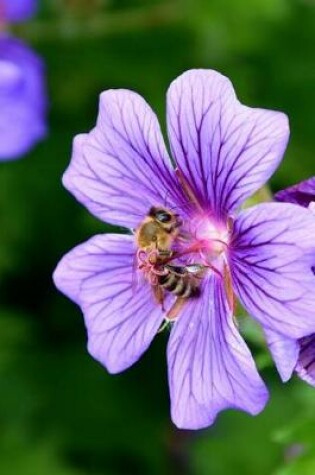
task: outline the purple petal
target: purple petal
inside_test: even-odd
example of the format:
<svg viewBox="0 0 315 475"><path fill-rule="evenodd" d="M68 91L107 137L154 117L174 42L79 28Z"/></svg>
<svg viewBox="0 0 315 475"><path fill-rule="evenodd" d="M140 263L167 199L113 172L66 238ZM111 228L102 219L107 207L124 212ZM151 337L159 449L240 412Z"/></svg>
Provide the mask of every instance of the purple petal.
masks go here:
<svg viewBox="0 0 315 475"><path fill-rule="evenodd" d="M302 337L315 331L315 316L314 312L315 304L314 277L311 267L315 260L315 222L313 214L307 209L292 204L270 203L256 206L241 213L234 223L234 236L231 243L230 263L235 290L245 308L254 317L265 327L294 339Z"/></svg>
<svg viewBox="0 0 315 475"><path fill-rule="evenodd" d="M266 338L271 353L281 377L284 382L288 381L291 377L294 370L296 371L299 377L315 387L315 334L302 338L298 340L294 340L277 333L270 330L265 331Z"/></svg>
<svg viewBox="0 0 315 475"><path fill-rule="evenodd" d="M299 340L299 349L300 347L299 357L296 368L296 370L300 378L304 380L313 386L315 386L315 334L310 335Z"/></svg>
<svg viewBox="0 0 315 475"><path fill-rule="evenodd" d="M313 177L300 183L280 191L274 195L277 201L294 203L304 207L309 207L310 203L315 202L315 177Z"/></svg>
<svg viewBox="0 0 315 475"><path fill-rule="evenodd" d="M202 292L203 297L196 300L191 299L177 321L174 324L168 346L168 366L172 419L179 428L192 429L197 429L208 426L213 423L219 411L229 407L243 410L253 414L259 413L265 405L268 397L267 391L258 373L250 352L235 326L234 319L227 303L223 283L216 277L212 276L205 282Z"/></svg>
<svg viewBox="0 0 315 475"><path fill-rule="evenodd" d="M134 286L133 276L134 251L133 246L134 237L125 235L107 235L96 236L75 248L63 257L56 269L54 275L54 282L58 289L81 306L88 334L88 349L91 355L108 369L112 374L122 371L137 361L150 344L158 329L163 319L161 308L155 302L148 285L142 285Z"/></svg>
<svg viewBox="0 0 315 475"><path fill-rule="evenodd" d="M37 0L0 0L0 18L4 18L6 20L10 22L18 22L27 20L32 17L35 13L37 8Z"/></svg>
<svg viewBox="0 0 315 475"><path fill-rule="evenodd" d="M46 120L47 100L45 86L45 77L43 64L41 60L36 54L20 41L3 35L0 39L0 107L1 111L0 118L0 160L15 159L27 152L38 141L46 136Z"/></svg>
<svg viewBox="0 0 315 475"><path fill-rule="evenodd" d="M288 381L291 377L297 363L299 355L299 345L298 340L295 340L273 331L265 328L264 331L268 346L273 359L276 365L278 371L283 382Z"/></svg>
<svg viewBox="0 0 315 475"><path fill-rule="evenodd" d="M298 356L296 368L295 368L299 376L310 384L315 386L315 333L293 342L291 340L291 347L296 346L298 350ZM294 203L304 207L308 207L315 202L315 176L309 179L276 193L275 198L278 201ZM280 359L284 360L289 356L286 352ZM315 268L313 267L313 273Z"/></svg>
<svg viewBox="0 0 315 475"><path fill-rule="evenodd" d="M240 205L245 199L261 187L270 177L280 163L288 141L289 129L287 117L283 113L259 109L255 109L244 106L237 100L231 83L227 78L212 70L192 70L183 74L172 83L168 92L168 105L167 112L169 137L173 154L179 167L187 179L195 194L202 202L204 206L209 208L219 216L223 216Z"/></svg>
<svg viewBox="0 0 315 475"><path fill-rule="evenodd" d="M136 227L152 205L159 205L171 207L185 200L179 187L165 147L157 119L152 110L138 94L125 90L110 90L101 94L99 114L96 127L89 134L81 135L75 139L71 163L64 176L63 182L65 187L94 214L102 220L128 227Z"/></svg>

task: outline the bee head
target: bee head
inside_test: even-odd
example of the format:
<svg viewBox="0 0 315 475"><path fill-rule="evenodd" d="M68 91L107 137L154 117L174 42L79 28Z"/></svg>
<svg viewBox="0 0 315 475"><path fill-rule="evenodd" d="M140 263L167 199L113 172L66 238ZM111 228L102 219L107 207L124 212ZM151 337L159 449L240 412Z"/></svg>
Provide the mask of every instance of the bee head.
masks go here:
<svg viewBox="0 0 315 475"><path fill-rule="evenodd" d="M157 221L162 224L167 224L171 222L175 218L176 220L176 216L172 213L166 209L162 208L152 207L149 212L149 216L153 218Z"/></svg>

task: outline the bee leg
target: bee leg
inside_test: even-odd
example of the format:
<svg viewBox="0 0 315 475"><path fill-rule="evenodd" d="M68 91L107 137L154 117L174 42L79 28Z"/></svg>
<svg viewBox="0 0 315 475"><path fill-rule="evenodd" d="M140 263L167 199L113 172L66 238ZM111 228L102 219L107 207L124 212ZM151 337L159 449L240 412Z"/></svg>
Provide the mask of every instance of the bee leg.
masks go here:
<svg viewBox="0 0 315 475"><path fill-rule="evenodd" d="M160 285L156 285L155 287L154 285L153 291L156 302L162 307L162 311L165 312L164 301L164 293L163 289Z"/></svg>
<svg viewBox="0 0 315 475"><path fill-rule="evenodd" d="M179 313L185 304L187 300L187 298L184 298L178 297L175 301L174 303L168 311L166 315L166 318L170 321L172 321L176 319L177 318Z"/></svg>
<svg viewBox="0 0 315 475"><path fill-rule="evenodd" d="M163 249L158 248L155 244L154 248L152 247L148 255L148 260L151 265L161 264L162 263L166 260L170 259L173 253L171 250Z"/></svg>

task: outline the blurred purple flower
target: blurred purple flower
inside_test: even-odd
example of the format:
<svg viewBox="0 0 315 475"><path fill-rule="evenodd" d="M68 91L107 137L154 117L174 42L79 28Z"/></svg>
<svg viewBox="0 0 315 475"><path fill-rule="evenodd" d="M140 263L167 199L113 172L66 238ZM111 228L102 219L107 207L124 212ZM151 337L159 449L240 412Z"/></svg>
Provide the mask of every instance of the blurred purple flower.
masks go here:
<svg viewBox="0 0 315 475"><path fill-rule="evenodd" d="M38 0L0 0L0 24L2 21L7 22L18 22L27 20L33 16L37 9Z"/></svg>
<svg viewBox="0 0 315 475"><path fill-rule="evenodd" d="M270 332L266 335L271 353L274 359L280 375L284 381L289 380L295 370L299 376L310 384L315 386L315 333L297 340L285 337L280 334ZM276 193L275 197L276 201L293 203L301 206L306 207L315 212L315 176L309 179ZM313 260L313 271L315 275L315 260ZM315 278L314 280L314 291L315 289ZM315 241L315 234L313 238ZM315 213L314 218L315 222Z"/></svg>
<svg viewBox="0 0 315 475"><path fill-rule="evenodd" d="M1 111L0 120L0 160L6 160L18 158L27 152L34 144L46 135L46 115L47 103L45 85L45 75L42 61L32 50L19 40L8 36L0 36L0 107Z"/></svg>
<svg viewBox="0 0 315 475"><path fill-rule="evenodd" d="M202 281L199 296L188 300L173 324L167 350L172 419L179 428L197 429L210 425L223 408L237 408L256 415L265 405L268 395L249 350L239 332L233 313L234 291L248 312L266 328L291 338L300 338L315 331L313 279L309 263L315 254L315 223L308 209L299 210L292 204L264 203L234 215L243 202L266 182L280 163L288 141L289 131L287 117L282 113L246 107L240 104L228 79L215 71L193 70L185 73L171 84L167 97L167 121L170 144L176 166L174 170L167 152L156 116L144 100L134 92L123 90L110 90L101 94L97 126L88 134L75 137L71 162L63 178L64 186L97 217L113 224L133 229L143 220L151 206L165 206L166 196L169 208L179 210L185 237L196 250L187 256L186 263L205 262L210 266ZM87 329L89 353L113 373L120 372L136 362L150 344L165 317L163 310L154 300L149 283L145 281L135 292L132 285L133 263L137 249L134 235L107 234L96 236L75 248L63 257L54 273L55 285L82 308ZM169 309L173 295L169 293L167 303Z"/></svg>

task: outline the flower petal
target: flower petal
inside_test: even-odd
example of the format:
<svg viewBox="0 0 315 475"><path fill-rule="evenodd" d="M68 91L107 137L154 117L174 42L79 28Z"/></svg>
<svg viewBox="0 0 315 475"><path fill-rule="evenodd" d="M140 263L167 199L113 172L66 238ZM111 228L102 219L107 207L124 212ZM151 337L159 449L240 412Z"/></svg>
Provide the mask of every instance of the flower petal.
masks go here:
<svg viewBox="0 0 315 475"><path fill-rule="evenodd" d="M280 375L284 382L288 381L292 375L293 371L295 370L299 377L311 385L315 387L315 333L297 340L290 339L267 329L265 332L270 351L274 360Z"/></svg>
<svg viewBox="0 0 315 475"><path fill-rule="evenodd" d="M299 355L299 345L298 340L295 340L282 335L269 329L265 328L264 331L268 346L273 359L276 365L278 371L283 382L287 382L291 377L297 363Z"/></svg>
<svg viewBox="0 0 315 475"><path fill-rule="evenodd" d="M247 411L252 414L256 414L262 410L268 398L268 393L258 373L250 352L235 326L232 314L228 306L222 282L216 276L211 276L204 285L201 298L188 300L185 308L179 318L174 324L168 346L168 366L172 419L179 428L192 429L197 429L208 426L213 423L219 411L225 408L235 408Z"/></svg>
<svg viewBox="0 0 315 475"><path fill-rule="evenodd" d="M302 206L307 207L313 202L315 202L315 177L313 177L300 183L280 191L275 194L275 200L282 202L288 202L298 204Z"/></svg>
<svg viewBox="0 0 315 475"><path fill-rule="evenodd" d="M101 363L112 373L120 372L132 365L148 347L156 333L163 319L161 308L155 302L148 285L133 287L133 265L134 253L132 236L107 234L96 236L75 248L63 257L54 273L54 282L58 289L81 306L83 312L88 334L88 349L91 355Z"/></svg>
<svg viewBox="0 0 315 475"><path fill-rule="evenodd" d="M172 83L168 92L168 105L167 112L169 137L172 151L178 166L188 181L194 192L201 202L219 216L223 216L240 205L245 199L261 187L271 176L281 160L286 147L289 135L288 118L282 113L243 106L236 98L232 84L227 78L213 70L192 70L183 74Z"/></svg>
<svg viewBox="0 0 315 475"><path fill-rule="evenodd" d="M63 182L64 186L95 215L105 221L127 227L136 227L146 214L152 205L159 205L171 207L178 204L179 196L185 201L170 162L156 116L146 102L137 94L131 91L123 90L109 90L102 93L100 99L100 108L96 127L88 134L79 135L74 142L73 152L70 165L64 175Z"/></svg>
<svg viewBox="0 0 315 475"><path fill-rule="evenodd" d="M247 311L265 327L294 339L305 336L315 331L315 316L314 312L315 304L314 277L311 267L315 259L315 222L313 214L307 209L291 204L269 203L255 206L241 213L234 223L234 236L231 243L230 260L234 289Z"/></svg>
<svg viewBox="0 0 315 475"><path fill-rule="evenodd" d="M296 368L297 373L299 377L307 382L313 386L315 386L315 334L310 335L299 340L299 349L300 347L299 357Z"/></svg>
<svg viewBox="0 0 315 475"><path fill-rule="evenodd" d="M298 352L295 361L297 361L295 369L300 377L311 385L315 385L315 334L313 334L297 340L286 339L280 335L279 336L280 341L277 345L285 351L279 355L279 357L272 352L277 365L288 365L287 361L289 361L292 368L291 357L291 351ZM274 195L277 201L294 203L304 207L307 207L314 212L315 196L315 177L311 177L311 178L295 185L280 191ZM314 272L315 267L311 268Z"/></svg>

